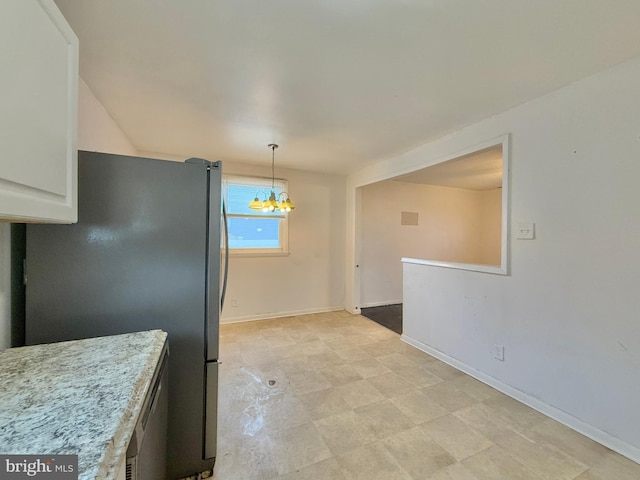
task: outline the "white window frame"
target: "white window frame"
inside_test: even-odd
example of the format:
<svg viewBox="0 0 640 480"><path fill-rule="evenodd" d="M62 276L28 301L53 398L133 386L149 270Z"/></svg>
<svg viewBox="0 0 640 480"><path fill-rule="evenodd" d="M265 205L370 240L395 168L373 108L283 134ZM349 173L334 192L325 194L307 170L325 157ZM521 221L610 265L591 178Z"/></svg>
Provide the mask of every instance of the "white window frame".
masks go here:
<svg viewBox="0 0 640 480"><path fill-rule="evenodd" d="M229 255L246 257L255 256L285 256L289 255L289 232L288 217L287 213L279 212L267 215L261 214L235 214L227 212L227 218L279 218L279 247L249 248L229 248ZM222 182L224 202L228 205L227 196L227 188L229 184L255 187L256 193L259 199L263 200L264 195L268 195L272 187L272 178L240 175L223 175ZM282 192L288 191L288 181L285 179L277 178L274 180L276 189ZM247 198L247 204L254 198Z"/></svg>

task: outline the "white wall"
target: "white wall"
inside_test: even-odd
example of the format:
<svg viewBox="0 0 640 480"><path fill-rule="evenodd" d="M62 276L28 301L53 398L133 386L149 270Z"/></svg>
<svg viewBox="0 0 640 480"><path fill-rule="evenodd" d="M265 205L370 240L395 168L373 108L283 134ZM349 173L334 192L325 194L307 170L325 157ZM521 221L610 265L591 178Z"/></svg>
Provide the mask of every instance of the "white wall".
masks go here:
<svg viewBox="0 0 640 480"><path fill-rule="evenodd" d="M104 107L94 95L84 81L80 78L79 82L78 105L78 149L83 150L136 156L138 152Z"/></svg>
<svg viewBox="0 0 640 480"><path fill-rule="evenodd" d="M289 214L289 255L273 257L231 257L226 304L222 317L223 323L342 309L344 305L345 217L345 177L277 168L276 175L289 181L289 193L297 208ZM269 177L271 173L269 168L223 161L223 173ZM238 307L233 307L233 299L237 300Z"/></svg>
<svg viewBox="0 0 640 480"><path fill-rule="evenodd" d="M500 232L501 190L478 191L393 181L385 181L365 186L361 188L360 267L361 308L402 302L402 257L408 257L462 263L500 265L501 241ZM418 212L419 222L418 226L400 225L401 211Z"/></svg>
<svg viewBox="0 0 640 480"><path fill-rule="evenodd" d="M536 221L536 240L510 240L511 269L509 277L413 264L405 265L404 338L453 362L635 460L640 462L640 295L640 187L640 116L640 57L629 62L570 85L551 94L481 122L391 160L374 165L349 179L348 201L353 208L356 204L355 186L394 175L413 166L425 164L511 131L511 222ZM489 350L494 343L505 346L505 362L494 361ZM349 245L347 262L356 255L354 245Z"/></svg>

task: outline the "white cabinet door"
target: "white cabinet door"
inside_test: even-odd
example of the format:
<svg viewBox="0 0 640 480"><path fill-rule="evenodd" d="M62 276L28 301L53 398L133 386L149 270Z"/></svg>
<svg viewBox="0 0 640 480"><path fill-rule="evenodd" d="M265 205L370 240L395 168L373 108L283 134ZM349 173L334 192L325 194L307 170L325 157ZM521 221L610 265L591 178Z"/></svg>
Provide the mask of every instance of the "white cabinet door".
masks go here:
<svg viewBox="0 0 640 480"><path fill-rule="evenodd" d="M71 223L77 221L77 149L76 144L78 72L78 39L52 0L0 0L0 57L2 68L0 75L0 219L13 221Z"/></svg>

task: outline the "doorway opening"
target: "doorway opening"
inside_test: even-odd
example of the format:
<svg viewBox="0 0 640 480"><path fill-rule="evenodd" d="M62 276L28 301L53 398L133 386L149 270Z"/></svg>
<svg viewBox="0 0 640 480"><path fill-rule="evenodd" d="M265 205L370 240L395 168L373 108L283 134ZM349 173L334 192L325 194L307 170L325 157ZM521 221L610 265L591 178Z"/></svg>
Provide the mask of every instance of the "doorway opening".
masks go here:
<svg viewBox="0 0 640 480"><path fill-rule="evenodd" d="M403 263L419 263L436 267L455 268L494 274L507 275L508 135L498 140L412 171L406 171L388 179L356 187L357 210L357 272L356 283L358 287L360 313L374 320L378 312L387 312L387 318L400 323L392 330L402 332Z"/></svg>

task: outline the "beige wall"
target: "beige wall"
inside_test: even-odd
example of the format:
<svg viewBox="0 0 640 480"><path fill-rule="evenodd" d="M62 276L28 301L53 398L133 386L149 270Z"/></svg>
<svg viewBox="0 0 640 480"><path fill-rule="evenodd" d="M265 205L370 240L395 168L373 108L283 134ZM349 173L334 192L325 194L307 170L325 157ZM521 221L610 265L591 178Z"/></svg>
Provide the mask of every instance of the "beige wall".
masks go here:
<svg viewBox="0 0 640 480"><path fill-rule="evenodd" d="M344 305L345 199L346 177L294 170L281 169L276 167L277 176L289 180L289 192L297 210L290 214L289 229L289 255L280 257L231 257L227 298L222 318L222 322L232 322L341 309ZM103 107L82 81L81 98L79 145L85 149L178 161L191 157L189 151L181 155L136 151ZM222 158L214 158L223 161L223 173L271 177L271 168L248 164L227 162Z"/></svg>
<svg viewBox="0 0 640 480"><path fill-rule="evenodd" d="M385 181L361 187L361 227L360 231L361 251L360 261L361 289L361 307L402 302L402 257L408 257L462 263L495 265L500 263L500 248L501 190L477 191L392 181ZM400 225L401 211L418 212L419 226Z"/></svg>
<svg viewBox="0 0 640 480"><path fill-rule="evenodd" d="M230 322L342 309L344 305L345 214L345 177L277 168L276 175L289 181L289 193L296 206L296 210L289 214L289 255L272 257L231 257L226 305L222 315L222 322ZM223 161L223 173L270 177L270 168ZM233 307L233 300L237 300L237 306Z"/></svg>
<svg viewBox="0 0 640 480"><path fill-rule="evenodd" d="M495 189L478 192L477 196L478 202L478 216L481 220L478 227L478 242L479 246L478 257L474 263L488 265L500 265L501 261L501 236L502 230L501 226L502 218L502 189Z"/></svg>

